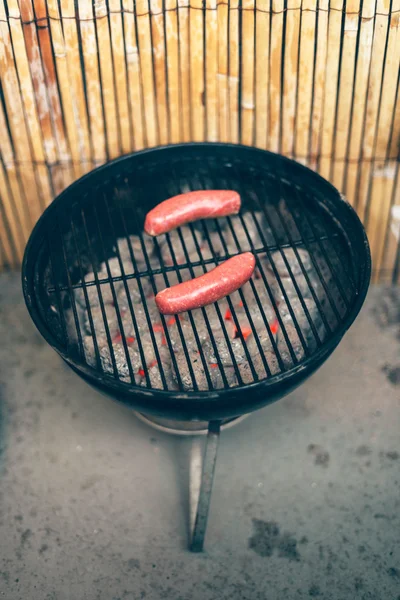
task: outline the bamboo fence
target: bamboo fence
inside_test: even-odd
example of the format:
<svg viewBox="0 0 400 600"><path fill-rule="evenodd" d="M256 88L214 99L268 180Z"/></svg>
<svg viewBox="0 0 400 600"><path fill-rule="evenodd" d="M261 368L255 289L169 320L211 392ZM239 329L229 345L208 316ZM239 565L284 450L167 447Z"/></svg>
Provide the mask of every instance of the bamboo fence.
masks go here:
<svg viewBox="0 0 400 600"><path fill-rule="evenodd" d="M189 141L219 141L248 144L282 153L318 171L344 193L365 223L372 249L374 281L400 283L400 181L399 170L400 120L399 70L400 60L399 0L0 0L0 269L19 266L30 231L48 203L69 184L89 170L117 156L156 145Z"/></svg>

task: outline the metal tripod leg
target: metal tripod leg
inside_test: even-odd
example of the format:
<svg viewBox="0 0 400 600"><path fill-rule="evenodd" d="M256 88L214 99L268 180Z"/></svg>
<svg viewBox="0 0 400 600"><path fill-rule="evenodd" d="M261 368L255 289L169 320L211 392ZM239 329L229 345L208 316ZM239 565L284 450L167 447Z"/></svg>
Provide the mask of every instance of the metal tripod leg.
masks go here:
<svg viewBox="0 0 400 600"><path fill-rule="evenodd" d="M210 503L219 440L221 421L211 421L209 425L202 471L200 487L198 499L197 510L195 519L190 549L193 552L201 552L203 549L206 530Z"/></svg>

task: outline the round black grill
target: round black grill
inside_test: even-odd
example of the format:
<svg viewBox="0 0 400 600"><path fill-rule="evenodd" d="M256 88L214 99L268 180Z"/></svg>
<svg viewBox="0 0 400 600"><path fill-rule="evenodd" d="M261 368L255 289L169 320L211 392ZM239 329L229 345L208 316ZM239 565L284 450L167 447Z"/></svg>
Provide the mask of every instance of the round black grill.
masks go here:
<svg viewBox="0 0 400 600"><path fill-rule="evenodd" d="M364 230L356 214L331 185L311 171L285 158L255 149L227 145L193 144L146 151L120 159L90 173L63 192L43 214L28 243L23 266L23 286L28 309L39 331L76 372L101 391L144 412L180 419L225 418L248 412L281 397L304 380L329 356L362 307L370 279L370 254ZM163 288L199 275L233 255L252 250L258 267L250 283L229 298L175 319L155 314L153 296ZM144 216L152 207L171 196L196 189L236 189L242 197L242 211L238 217L195 223L160 238L148 239L142 235Z"/></svg>

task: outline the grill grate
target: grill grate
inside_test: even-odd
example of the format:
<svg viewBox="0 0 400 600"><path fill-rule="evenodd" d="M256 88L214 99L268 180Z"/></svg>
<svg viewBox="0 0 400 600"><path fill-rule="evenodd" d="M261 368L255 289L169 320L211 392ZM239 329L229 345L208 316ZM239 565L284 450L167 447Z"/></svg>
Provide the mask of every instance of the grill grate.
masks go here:
<svg viewBox="0 0 400 600"><path fill-rule="evenodd" d="M97 184L77 187L72 202L55 202L51 209L36 262L36 282L41 291L38 297L39 310L48 330L52 332L67 359L77 368L90 368L119 383L174 392L190 388L195 392L241 387L263 379L273 379L303 363L316 354L333 338L353 309L359 290L360 283L344 228L332 218L329 208L317 191L291 175L286 162L273 169L264 161L250 163L237 159L231 154L197 158L180 153L177 159L147 161L132 168L123 162ZM249 250L256 256L256 274L244 288L209 307L190 311L183 321L155 314L151 295L170 285L201 274L230 257ZM193 224L172 234L149 240L142 235L144 216L151 207L170 196L194 189L235 189L241 194L243 210L239 216ZM205 334L216 362L211 365L204 348ZM225 342L231 366L227 367L221 355L221 340ZM88 360L86 329L91 333L93 361ZM203 378L193 363L193 340ZM139 368L132 357L131 334L140 363ZM247 336L254 341L258 352L250 351ZM158 368L159 379L155 385L153 366ZM237 347L242 353L245 361L237 361ZM137 293L140 303L133 302L132 289ZM221 379L217 383L212 368L217 369ZM121 375L121 355L127 370ZM166 371L169 362L175 378ZM86 308L84 325L81 304ZM181 353L175 352L177 339ZM271 307L276 320L271 322ZM109 367L104 367L106 355Z"/></svg>

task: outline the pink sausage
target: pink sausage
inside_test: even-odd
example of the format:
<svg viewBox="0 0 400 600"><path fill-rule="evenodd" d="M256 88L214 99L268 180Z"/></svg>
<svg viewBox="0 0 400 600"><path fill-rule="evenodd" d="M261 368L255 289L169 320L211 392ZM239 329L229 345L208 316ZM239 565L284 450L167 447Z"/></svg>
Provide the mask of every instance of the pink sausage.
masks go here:
<svg viewBox="0 0 400 600"><path fill-rule="evenodd" d="M225 216L239 213L241 202L238 192L227 190L202 190L187 193L176 196L164 201L159 204L146 215L144 227L145 232L152 236L156 236L174 229L186 223L195 221L201 219L206 219Z"/></svg>
<svg viewBox="0 0 400 600"><path fill-rule="evenodd" d="M247 282L253 274L255 267L255 258L252 253L248 252L233 257L227 260L223 263L212 270L198 277L163 290L156 295L155 300L160 313L165 314L175 314L207 305L212 303L234 292Z"/></svg>

